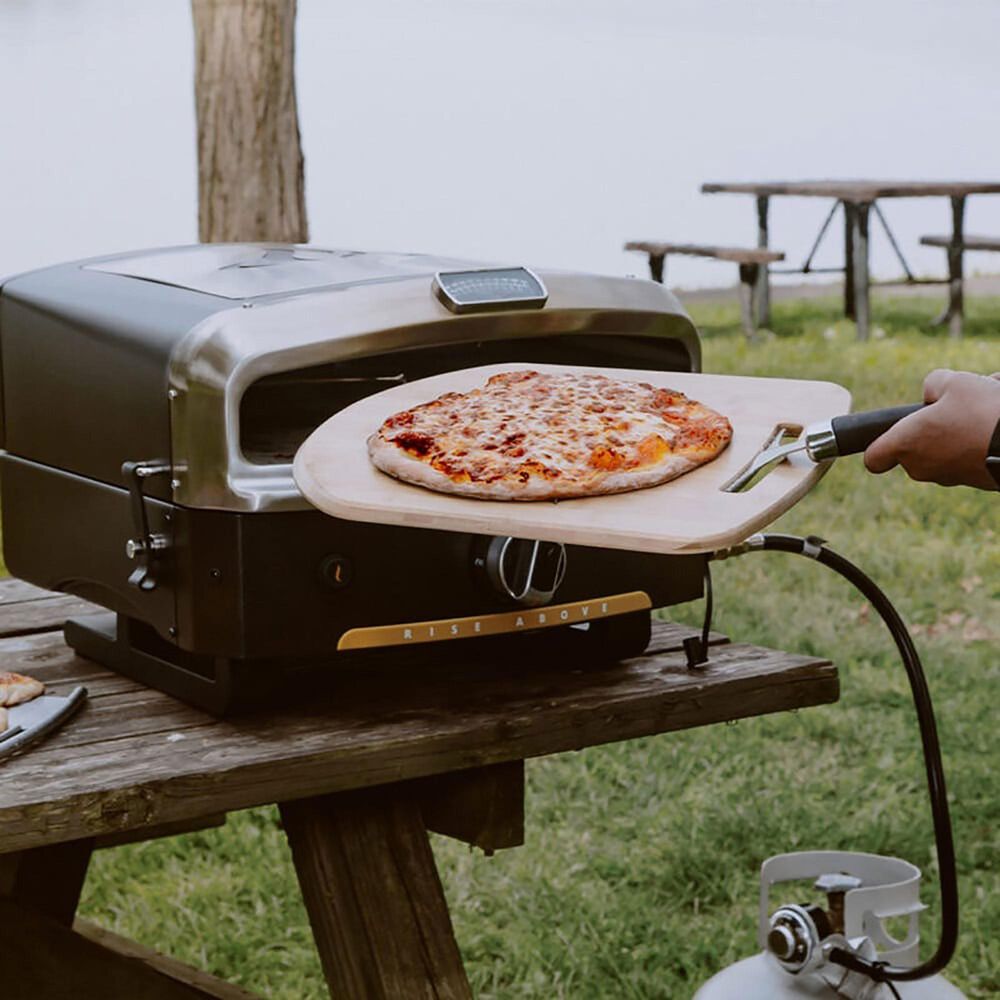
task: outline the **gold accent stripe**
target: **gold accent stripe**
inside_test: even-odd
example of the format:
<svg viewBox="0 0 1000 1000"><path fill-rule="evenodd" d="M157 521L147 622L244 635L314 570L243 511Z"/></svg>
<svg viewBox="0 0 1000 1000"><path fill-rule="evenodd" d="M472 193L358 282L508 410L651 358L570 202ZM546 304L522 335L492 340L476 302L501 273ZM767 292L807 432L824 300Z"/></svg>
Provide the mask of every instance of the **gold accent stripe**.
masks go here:
<svg viewBox="0 0 1000 1000"><path fill-rule="evenodd" d="M351 650L417 644L525 631L582 623L651 608L651 600L645 592L637 591L581 601L495 614L351 629L342 635L337 646L338 650Z"/></svg>

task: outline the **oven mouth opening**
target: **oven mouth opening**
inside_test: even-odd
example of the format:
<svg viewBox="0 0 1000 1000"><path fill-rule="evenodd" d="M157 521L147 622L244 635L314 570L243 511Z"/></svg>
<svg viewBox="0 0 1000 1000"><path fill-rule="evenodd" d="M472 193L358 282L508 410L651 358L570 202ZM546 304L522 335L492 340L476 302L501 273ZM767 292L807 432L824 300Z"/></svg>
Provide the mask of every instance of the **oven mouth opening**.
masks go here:
<svg viewBox="0 0 1000 1000"><path fill-rule="evenodd" d="M670 337L600 331L470 340L391 351L300 368L265 376L246 388L239 406L239 448L246 462L259 466L289 465L307 437L333 414L370 395L398 385L451 371L495 364L572 364L603 368L631 368L664 371L690 371L693 363L684 342Z"/></svg>
<svg viewBox="0 0 1000 1000"><path fill-rule="evenodd" d="M331 415L365 397L407 381L404 373L385 370L381 374L373 373L343 374L305 369L263 379L251 385L244 395L240 409L240 443L243 456L249 463L266 466L291 464L298 449L312 432Z"/></svg>

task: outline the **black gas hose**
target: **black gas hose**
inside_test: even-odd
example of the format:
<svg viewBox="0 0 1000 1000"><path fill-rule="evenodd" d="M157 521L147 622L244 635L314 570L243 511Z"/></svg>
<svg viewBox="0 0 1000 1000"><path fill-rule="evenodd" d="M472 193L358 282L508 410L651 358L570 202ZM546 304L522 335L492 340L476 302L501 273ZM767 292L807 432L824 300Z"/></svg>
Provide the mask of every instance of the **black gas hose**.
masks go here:
<svg viewBox="0 0 1000 1000"><path fill-rule="evenodd" d="M944 969L954 954L958 938L959 910L955 852L939 741L932 703L921 661L904 622L885 594L872 579L847 559L826 547L822 539L781 534L759 534L739 545L712 554L711 559L721 559L754 551L774 550L807 556L827 566L852 584L878 613L890 632L906 669L919 724L934 828L939 873L941 904L941 926L938 947L928 960L912 968L869 961L843 949L835 948L828 955L830 961L881 982L912 981L935 975Z"/></svg>

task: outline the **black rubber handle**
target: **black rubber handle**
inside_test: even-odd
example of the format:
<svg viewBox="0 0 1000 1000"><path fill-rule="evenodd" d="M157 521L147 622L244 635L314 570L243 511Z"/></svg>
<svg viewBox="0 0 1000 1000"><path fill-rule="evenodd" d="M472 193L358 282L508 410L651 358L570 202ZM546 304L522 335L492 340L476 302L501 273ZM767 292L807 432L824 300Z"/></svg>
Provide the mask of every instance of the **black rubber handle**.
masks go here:
<svg viewBox="0 0 1000 1000"><path fill-rule="evenodd" d="M837 443L838 454L842 456L860 453L866 450L869 445L900 420L922 409L925 404L911 404L839 416L832 419L831 427Z"/></svg>

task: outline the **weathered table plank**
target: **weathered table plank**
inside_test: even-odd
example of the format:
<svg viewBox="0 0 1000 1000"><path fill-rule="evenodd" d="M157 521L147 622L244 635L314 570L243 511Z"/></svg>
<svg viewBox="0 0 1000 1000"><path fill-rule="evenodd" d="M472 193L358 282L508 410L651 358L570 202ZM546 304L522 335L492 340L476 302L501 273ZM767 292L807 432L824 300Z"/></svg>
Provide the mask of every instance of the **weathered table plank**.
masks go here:
<svg viewBox="0 0 1000 1000"><path fill-rule="evenodd" d="M218 978L107 930L87 920L77 918L73 925L74 932L90 942L148 969L169 980L173 980L182 987L191 987L200 991L195 995L214 1000L261 1000L256 995L238 986L223 981ZM73 1000L81 1000L82 994L76 993ZM147 1000L144 994L140 1000ZM31 1000L40 1000L37 996Z"/></svg>
<svg viewBox="0 0 1000 1000"><path fill-rule="evenodd" d="M219 821L227 810L279 802L325 973L335 995L466 1000L470 993L426 835L428 826L490 850L523 843L523 758L835 700L838 675L828 661L742 645L713 633L710 662L689 671L681 644L695 629L656 622L647 654L624 663L577 670L552 662L438 661L420 664L337 662L322 692L299 705L220 720L82 659L64 645L60 629L64 615L92 611L87 603L0 581L0 667L33 674L57 694L83 682L91 695L79 715L45 741L0 763L0 935L26 940L11 997L78 997L248 1000L251 994L84 922L70 924L92 848Z"/></svg>
<svg viewBox="0 0 1000 1000"><path fill-rule="evenodd" d="M134 945L129 949L112 947L115 937L106 933L86 935L47 918L36 911L0 898L0 939L10 943L10 954L5 955L3 1000L137 1000L252 1000L252 996L235 987L221 988L227 985L194 969L186 980L179 971L187 967L167 959L159 966L148 959L149 951Z"/></svg>
<svg viewBox="0 0 1000 1000"><path fill-rule="evenodd" d="M420 677L338 677L327 700L296 710L219 722L178 704L175 727L167 709L153 731L128 736L128 715L101 708L107 697L85 707L77 719L43 744L4 763L0 791L0 843L7 850L179 820L301 796L315 795L540 755L835 700L838 694L836 671L828 662L744 645L719 646L706 669L692 673L679 652L647 656L598 671L573 673L548 666L530 671L472 667L462 673L431 671ZM98 714L106 721L101 740L69 748L74 730ZM166 696L151 693L148 700L176 704Z"/></svg>
<svg viewBox="0 0 1000 1000"><path fill-rule="evenodd" d="M5 605L11 603L18 603L29 600L48 599L55 597L63 596L36 586L25 581L12 577L8 577L0 580L0 605Z"/></svg>
<svg viewBox="0 0 1000 1000"><path fill-rule="evenodd" d="M55 621L60 625L66 618L81 615L92 614L99 609L89 602L67 595L61 595L42 598L0 603L0 636L12 636L32 634L51 630Z"/></svg>
<svg viewBox="0 0 1000 1000"><path fill-rule="evenodd" d="M56 631L22 635L14 613L36 602L44 607L31 620L37 628L61 626L62 601L18 581L0 581L0 630L0 660L6 668L37 675L57 694L83 682L91 696L79 715L47 740L0 764L0 850L6 851L189 821L235 809L467 769L836 699L837 674L827 661L741 645L724 646L724 637L714 634L715 651L706 670L688 671L680 647L692 628L656 622L648 654L623 664L583 671L547 664L452 663L403 673L384 667L338 669L325 694L300 707L220 720L75 656Z"/></svg>
<svg viewBox="0 0 1000 1000"><path fill-rule="evenodd" d="M1000 237L996 236L968 235L963 234L959 244L960 248L965 251L978 251L995 252L1000 251ZM943 235L930 235L921 237L920 243L924 245L947 249L951 248L954 244L954 237Z"/></svg>
<svg viewBox="0 0 1000 1000"><path fill-rule="evenodd" d="M772 181L768 182L708 182L701 185L702 193L739 193L763 196L794 196L835 198L841 200L868 202L882 198L957 196L1000 193L1000 181L917 181L850 179L844 180Z"/></svg>
<svg viewBox="0 0 1000 1000"><path fill-rule="evenodd" d="M674 254L708 257L736 263L765 263L782 261L786 255L782 252L759 248L745 248L728 246L650 241L630 241L625 244L625 249L643 252L655 256Z"/></svg>

